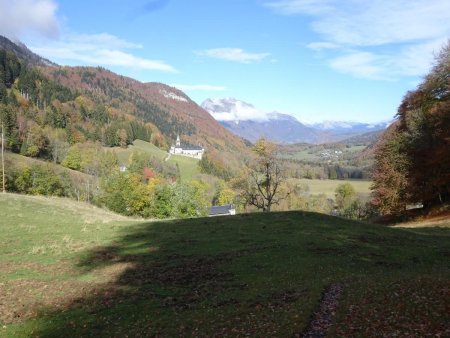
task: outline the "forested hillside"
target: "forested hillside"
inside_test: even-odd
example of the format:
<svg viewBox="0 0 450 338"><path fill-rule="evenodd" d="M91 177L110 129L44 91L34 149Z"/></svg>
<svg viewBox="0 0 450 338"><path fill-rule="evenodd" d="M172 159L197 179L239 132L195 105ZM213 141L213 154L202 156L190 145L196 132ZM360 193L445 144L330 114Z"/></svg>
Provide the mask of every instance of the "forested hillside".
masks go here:
<svg viewBox="0 0 450 338"><path fill-rule="evenodd" d="M32 53L2 37L10 43L5 45L9 49L1 48L0 89L0 99L2 103L2 115L6 125L7 149L29 156L49 158L52 151L51 145L59 142L66 142L71 145L88 141L100 142L105 146L126 146L136 139L150 141L165 150L174 140L177 134L181 135L184 141L193 144L201 144L206 148L210 160L215 161L217 166L223 166L224 159L229 167L237 168L241 163L236 154L248 153L246 145L242 140L229 132L214 120L210 115L177 89L159 83L142 83L132 79L120 76L102 68L43 66L36 66L27 60L31 57L17 58Z"/></svg>
<svg viewBox="0 0 450 338"><path fill-rule="evenodd" d="M199 144L206 148L206 154L195 170L225 178L244 165L245 156L250 152L243 140L230 133L181 91L159 83L142 83L113 73L103 68L71 67L60 67L44 61L24 47L2 38L0 53L0 121L4 127L6 158L6 190L15 192L31 194L66 196L104 206L123 214L150 217L182 217L203 215L211 202L206 198L214 188L213 177L208 184L192 178L192 182L181 179L190 176L180 172L180 167L172 162L134 150L124 161L120 161L115 147L126 148L138 139L149 142L166 152L178 133L186 143ZM119 165L127 165L127 173L119 172ZM81 175L72 175L70 170L74 170Z"/></svg>

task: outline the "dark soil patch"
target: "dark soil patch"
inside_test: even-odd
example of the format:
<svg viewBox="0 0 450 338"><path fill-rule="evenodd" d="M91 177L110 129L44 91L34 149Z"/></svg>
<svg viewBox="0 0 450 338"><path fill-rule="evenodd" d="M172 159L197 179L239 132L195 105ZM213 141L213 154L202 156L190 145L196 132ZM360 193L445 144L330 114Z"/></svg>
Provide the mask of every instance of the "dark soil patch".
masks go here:
<svg viewBox="0 0 450 338"><path fill-rule="evenodd" d="M301 337L308 338L321 338L326 336L329 330L333 323L333 319L336 312L338 306L338 302L343 290L342 284L333 284L324 292L318 309L313 315L310 323Z"/></svg>

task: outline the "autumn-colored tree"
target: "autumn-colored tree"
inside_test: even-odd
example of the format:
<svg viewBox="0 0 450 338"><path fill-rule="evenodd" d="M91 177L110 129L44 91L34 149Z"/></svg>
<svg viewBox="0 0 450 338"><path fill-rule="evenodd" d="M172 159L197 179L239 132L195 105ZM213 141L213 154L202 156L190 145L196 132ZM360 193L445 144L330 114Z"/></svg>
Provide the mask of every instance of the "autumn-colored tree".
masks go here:
<svg viewBox="0 0 450 338"><path fill-rule="evenodd" d="M384 133L383 138L378 145L375 152L375 167L373 177L374 182L372 186L373 194L373 204L383 214L388 214L399 213L406 209L406 175L409 165L409 161L404 149L405 147L403 137L398 131L398 123L393 125Z"/></svg>
<svg viewBox="0 0 450 338"><path fill-rule="evenodd" d="M203 155L201 160L198 163L199 168L202 173L210 174L223 179L227 180L231 178L232 174L228 167L225 164L219 153L210 151L208 151Z"/></svg>
<svg viewBox="0 0 450 338"><path fill-rule="evenodd" d="M216 205L222 205L235 203L234 202L236 196L236 192L230 188L226 182L222 180L219 180L216 184L215 190L216 188L216 190L215 194L213 198L213 204Z"/></svg>
<svg viewBox="0 0 450 338"><path fill-rule="evenodd" d="M242 196L248 205L252 205L265 212L270 212L272 204L278 204L281 200L285 198L288 193L280 194L280 187L285 178L282 173L280 162L277 156L277 146L263 138L257 141L252 149L256 157L249 167L248 178L245 186L242 192Z"/></svg>
<svg viewBox="0 0 450 338"><path fill-rule="evenodd" d="M33 157L46 156L48 151L49 141L44 131L39 125L34 125L28 130L26 138L22 145L21 152L23 155Z"/></svg>
<svg viewBox="0 0 450 338"><path fill-rule="evenodd" d="M425 208L441 203L447 203L450 199L450 63L450 41L436 59L436 63L430 73L415 91L407 92L398 110L398 121L383 135L383 139L378 146L375 154L374 193L374 203L383 214L403 211L407 203L413 203L422 202Z"/></svg>
<svg viewBox="0 0 450 338"><path fill-rule="evenodd" d="M433 69L416 91L408 93L399 109L399 114L408 145L407 152L411 165L408 173L407 198L409 202L422 201L425 207L450 200L450 65L450 40L448 46L442 50Z"/></svg>
<svg viewBox="0 0 450 338"><path fill-rule="evenodd" d="M150 206L150 192L146 185L141 182L141 178L138 174L114 172L101 180L101 191L99 199L100 203L112 210L119 213L127 215L133 215L148 216L148 210Z"/></svg>
<svg viewBox="0 0 450 338"><path fill-rule="evenodd" d="M156 146L162 149L166 147L167 147L167 143L163 135L159 132L153 132L151 136L150 142Z"/></svg>

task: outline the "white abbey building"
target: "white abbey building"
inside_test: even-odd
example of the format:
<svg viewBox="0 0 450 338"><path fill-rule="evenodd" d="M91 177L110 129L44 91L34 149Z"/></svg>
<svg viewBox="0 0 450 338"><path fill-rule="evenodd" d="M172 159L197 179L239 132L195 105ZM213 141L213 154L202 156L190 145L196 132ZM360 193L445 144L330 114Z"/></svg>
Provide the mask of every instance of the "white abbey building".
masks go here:
<svg viewBox="0 0 450 338"><path fill-rule="evenodd" d="M176 144L171 146L170 150L170 154L181 155L196 158L201 160L204 152L204 148L200 146L196 146L188 145L181 144L179 134L177 137Z"/></svg>

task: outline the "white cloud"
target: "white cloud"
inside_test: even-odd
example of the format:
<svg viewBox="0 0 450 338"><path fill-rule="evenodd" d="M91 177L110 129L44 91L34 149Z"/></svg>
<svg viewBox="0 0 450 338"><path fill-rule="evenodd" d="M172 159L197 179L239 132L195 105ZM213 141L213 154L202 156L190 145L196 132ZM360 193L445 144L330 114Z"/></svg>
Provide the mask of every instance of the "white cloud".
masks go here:
<svg viewBox="0 0 450 338"><path fill-rule="evenodd" d="M422 76L427 73L428 73L433 63L434 57L441 49L448 40L445 36L445 38L438 39L422 43L415 44L404 47L401 51L401 54L396 65L396 69L402 74L410 76Z"/></svg>
<svg viewBox="0 0 450 338"><path fill-rule="evenodd" d="M196 52L197 55L209 57L223 60L243 63L247 64L249 63L261 61L270 55L270 53L250 53L243 50L239 48L217 48L213 49L209 49L201 51Z"/></svg>
<svg viewBox="0 0 450 338"><path fill-rule="evenodd" d="M199 84L195 85L185 84L171 84L170 86L177 88L183 91L222 91L226 90L226 87L222 86L218 86L205 84Z"/></svg>
<svg viewBox="0 0 450 338"><path fill-rule="evenodd" d="M161 60L157 60L140 57L124 51L120 49L135 48L143 48L140 44L129 42L107 33L100 34L89 35L69 34L56 41L50 41L46 43L47 47L34 46L30 46L31 50L40 55L53 61L60 63L75 63L77 66L80 62L84 64L96 66L118 66L141 70L153 70L172 73L178 72L174 67Z"/></svg>
<svg viewBox="0 0 450 338"><path fill-rule="evenodd" d="M328 40L340 44L346 44L354 46L376 46L395 43L415 42L419 40L433 39L437 37L448 36L450 32L450 2L439 0L400 0L396 1L384 0L373 0L371 1L351 1L349 6L342 6L336 1L334 11L316 17L313 23L313 29L324 36Z"/></svg>
<svg viewBox="0 0 450 338"><path fill-rule="evenodd" d="M234 98L228 97L230 98L214 99L210 99L205 101L202 105L216 120L221 121L235 121L258 120L268 120L269 118L267 113L256 108L252 105Z"/></svg>
<svg viewBox="0 0 450 338"><path fill-rule="evenodd" d="M0 34L14 39L18 38L25 33L32 33L42 35L53 38L58 36L59 32L59 26L56 14L57 6L56 2L52 0L0 0L0 11L1 15L0 24Z"/></svg>
<svg viewBox="0 0 450 338"><path fill-rule="evenodd" d="M373 79L378 80L388 78L384 76L384 70L388 67L389 59L386 57L367 52L355 52L332 59L330 63L331 68L343 73L347 73L356 77Z"/></svg>
<svg viewBox="0 0 450 338"><path fill-rule="evenodd" d="M13 39L18 39L30 33L33 38L29 48L38 54L53 61L64 64L78 65L81 63L87 65L118 66L141 70L153 70L174 73L178 72L175 68L163 61L140 57L124 51L124 49L140 49L142 45L124 40L108 33L92 34L79 34L73 33L60 36L58 19L56 14L57 4L55 0L0 0L0 34ZM38 41L40 37L45 37L44 41Z"/></svg>
<svg viewBox="0 0 450 338"><path fill-rule="evenodd" d="M140 48L144 47L140 44L133 43L122 39L108 33L100 33L98 34L90 34L92 35L84 34L70 34L67 38L70 42L76 44L80 47L84 45L88 48L93 45L97 46L97 48L105 48L109 49L114 48L120 49L125 48Z"/></svg>
<svg viewBox="0 0 450 338"><path fill-rule="evenodd" d="M429 72L432 65L434 56L446 41L446 39L438 39L427 43L410 45L401 48L396 53L390 52L382 53L380 52L376 53L356 50L347 52L343 55L329 59L329 64L331 68L342 73L346 73L358 78L364 78L376 80L395 80L403 76L419 77Z"/></svg>
<svg viewBox="0 0 450 338"><path fill-rule="evenodd" d="M414 76L423 75L428 69L433 59L433 53L437 53L450 35L450 1L434 0L373 0L369 1L361 0L350 0L345 2L338 0L274 0L266 2L266 6L278 13L285 15L302 15L311 18L311 28L320 38L321 42L312 42L306 46L314 50L330 51L328 62L333 69L346 72L358 77L365 77L373 79L391 79L403 76Z"/></svg>

